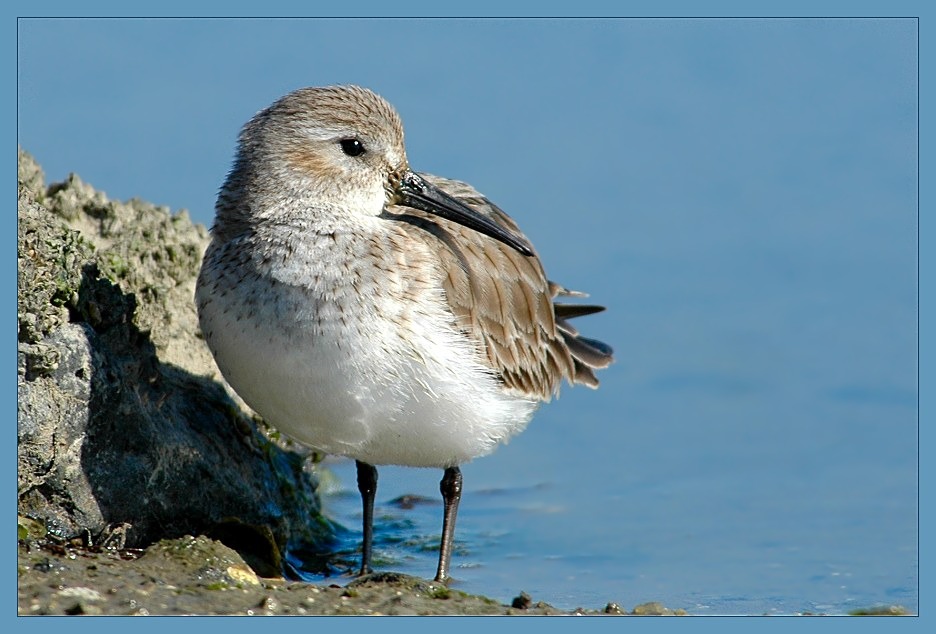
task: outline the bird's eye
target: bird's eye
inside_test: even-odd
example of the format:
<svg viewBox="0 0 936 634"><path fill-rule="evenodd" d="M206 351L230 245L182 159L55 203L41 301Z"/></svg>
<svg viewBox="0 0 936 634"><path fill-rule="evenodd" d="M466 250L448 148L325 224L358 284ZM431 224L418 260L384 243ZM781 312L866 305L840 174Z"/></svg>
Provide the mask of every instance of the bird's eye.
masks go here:
<svg viewBox="0 0 936 634"><path fill-rule="evenodd" d="M340 145L343 152L348 156L355 157L362 155L365 151L363 144L357 139L353 138L345 139L340 141Z"/></svg>

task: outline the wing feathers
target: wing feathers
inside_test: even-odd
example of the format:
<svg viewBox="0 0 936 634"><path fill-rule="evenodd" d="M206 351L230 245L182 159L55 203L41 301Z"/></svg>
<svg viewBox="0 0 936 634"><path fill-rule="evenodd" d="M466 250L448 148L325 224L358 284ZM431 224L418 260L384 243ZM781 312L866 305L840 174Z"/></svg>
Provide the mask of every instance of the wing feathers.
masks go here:
<svg viewBox="0 0 936 634"><path fill-rule="evenodd" d="M606 367L612 362L612 350L605 344L581 336L566 320L603 311L601 306L553 303L554 297L582 297L586 296L548 281L538 258L524 256L498 241L446 220L410 208L392 207L387 210L427 230L424 237L438 252L448 275L442 280L446 296L459 328L476 340L491 366L506 386L533 398L548 400L558 389L562 379L595 387L599 384L593 370ZM513 220L468 184L423 174L424 178L514 233L520 233Z"/></svg>

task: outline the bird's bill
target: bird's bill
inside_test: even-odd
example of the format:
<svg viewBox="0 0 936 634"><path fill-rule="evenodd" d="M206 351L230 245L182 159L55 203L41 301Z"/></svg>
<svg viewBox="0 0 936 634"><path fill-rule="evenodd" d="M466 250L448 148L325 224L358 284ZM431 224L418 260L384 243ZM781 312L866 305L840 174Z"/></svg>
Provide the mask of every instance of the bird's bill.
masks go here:
<svg viewBox="0 0 936 634"><path fill-rule="evenodd" d="M513 234L491 220L430 183L414 172L407 170L399 184L400 204L433 214L464 226L502 242L524 255L533 256L532 246L521 237Z"/></svg>

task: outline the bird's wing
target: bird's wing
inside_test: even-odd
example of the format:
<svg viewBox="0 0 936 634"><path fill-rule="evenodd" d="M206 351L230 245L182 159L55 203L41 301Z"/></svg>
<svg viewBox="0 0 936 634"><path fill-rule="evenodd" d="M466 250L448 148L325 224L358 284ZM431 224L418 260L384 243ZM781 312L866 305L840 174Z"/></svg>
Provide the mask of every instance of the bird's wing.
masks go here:
<svg viewBox="0 0 936 634"><path fill-rule="evenodd" d="M460 328L481 345L491 366L507 386L532 398L547 400L557 391L562 379L595 387L599 384L591 369L607 366L612 360L609 346L582 337L565 321L570 318L599 311L602 307L552 303L555 296L576 294L548 281L539 258L525 256L499 241L457 224L430 214L405 207L393 206L388 211L425 229L424 237L437 247L446 275L443 282L446 298ZM431 183L513 233L523 236L515 222L504 212L468 184L422 173Z"/></svg>

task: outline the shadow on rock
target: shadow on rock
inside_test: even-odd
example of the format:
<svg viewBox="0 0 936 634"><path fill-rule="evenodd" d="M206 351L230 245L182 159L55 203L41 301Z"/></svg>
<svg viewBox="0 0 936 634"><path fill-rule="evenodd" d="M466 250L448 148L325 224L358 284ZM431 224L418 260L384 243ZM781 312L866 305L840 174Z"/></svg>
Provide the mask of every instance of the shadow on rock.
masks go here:
<svg viewBox="0 0 936 634"><path fill-rule="evenodd" d="M276 576L283 568L280 552L296 548L312 551L328 550L335 534L332 525L320 515L314 480L303 466L303 456L283 449L260 432L254 421L239 408L220 383L161 360L150 331L139 328L137 293L128 292L102 272L100 262L109 256L92 246L43 205L42 194L28 191L21 179L18 232L19 244L18 513L42 521L51 535L61 539L81 538L86 544L143 548L161 539L206 533L236 548L259 575Z"/></svg>

